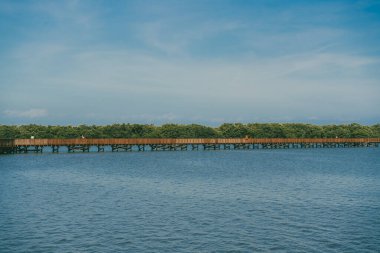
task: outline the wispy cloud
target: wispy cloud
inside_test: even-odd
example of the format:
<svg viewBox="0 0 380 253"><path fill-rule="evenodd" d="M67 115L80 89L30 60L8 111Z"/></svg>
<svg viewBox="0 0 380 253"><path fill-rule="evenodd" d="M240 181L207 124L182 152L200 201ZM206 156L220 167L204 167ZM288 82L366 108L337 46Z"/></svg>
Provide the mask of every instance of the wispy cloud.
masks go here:
<svg viewBox="0 0 380 253"><path fill-rule="evenodd" d="M96 14L93 8L89 8L82 4L82 1L74 0L66 0L61 2L57 1L44 1L38 2L32 6L33 10L47 15L52 18L57 22L64 24L65 22L69 22L75 25L81 26L83 28L90 28L95 21L96 23Z"/></svg>
<svg viewBox="0 0 380 253"><path fill-rule="evenodd" d="M45 109L30 109L26 110L5 110L4 113L6 116L24 118L28 118L32 119L35 118L39 118L48 116L48 111Z"/></svg>
<svg viewBox="0 0 380 253"><path fill-rule="evenodd" d="M241 29L244 25L241 23L233 21L213 21L205 20L202 22L193 23L191 29L183 29L183 27L179 25L175 19L165 19L163 20L146 22L134 26L134 31L144 44L147 46L169 54L186 54L194 44L203 42L218 36ZM186 22L183 26L187 26Z"/></svg>

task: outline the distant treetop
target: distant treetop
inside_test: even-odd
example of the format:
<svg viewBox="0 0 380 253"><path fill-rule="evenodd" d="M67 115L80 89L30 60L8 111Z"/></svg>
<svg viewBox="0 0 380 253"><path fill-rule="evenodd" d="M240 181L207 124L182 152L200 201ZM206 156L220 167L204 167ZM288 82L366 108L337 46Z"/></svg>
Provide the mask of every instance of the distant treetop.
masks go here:
<svg viewBox="0 0 380 253"><path fill-rule="evenodd" d="M277 123L251 123L247 124L237 123L225 123L216 128L195 124L186 125L174 124L165 124L160 126L137 124L117 124L101 126L94 125L62 126L24 125L19 126L9 125L0 125L0 138L29 138L33 136L36 138L81 138L82 136L86 138L242 138L246 137L257 138L358 138L373 138L380 137L380 124L369 126L362 125L355 123L344 125L317 125L294 123L287 123L283 124Z"/></svg>

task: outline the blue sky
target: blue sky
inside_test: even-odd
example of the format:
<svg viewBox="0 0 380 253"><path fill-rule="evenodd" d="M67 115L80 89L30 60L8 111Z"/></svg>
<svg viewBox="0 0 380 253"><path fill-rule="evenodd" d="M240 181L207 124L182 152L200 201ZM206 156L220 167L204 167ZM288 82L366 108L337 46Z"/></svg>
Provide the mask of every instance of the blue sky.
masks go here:
<svg viewBox="0 0 380 253"><path fill-rule="evenodd" d="M152 124L175 123L194 123L218 125L224 122L300 122L322 124L337 124L355 122L371 125L380 121L380 1L238 1L81 1L14 1L0 0L0 124L73 124L147 123Z"/></svg>

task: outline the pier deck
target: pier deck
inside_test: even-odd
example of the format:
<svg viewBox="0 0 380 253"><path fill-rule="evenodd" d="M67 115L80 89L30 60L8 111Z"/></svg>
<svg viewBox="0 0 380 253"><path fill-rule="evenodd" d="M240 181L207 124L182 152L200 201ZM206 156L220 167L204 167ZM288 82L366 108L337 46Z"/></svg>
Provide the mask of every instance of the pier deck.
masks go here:
<svg viewBox="0 0 380 253"><path fill-rule="evenodd" d="M0 154L23 153L33 152L37 153L49 150L54 153L62 152L90 152L90 150L98 152L103 152L108 149L113 152L124 151L165 151L188 150L212 150L253 149L275 149L298 148L340 148L363 147L379 147L380 138L178 138L174 139L168 138L123 138L91 139L83 139L80 138L76 139L0 139Z"/></svg>

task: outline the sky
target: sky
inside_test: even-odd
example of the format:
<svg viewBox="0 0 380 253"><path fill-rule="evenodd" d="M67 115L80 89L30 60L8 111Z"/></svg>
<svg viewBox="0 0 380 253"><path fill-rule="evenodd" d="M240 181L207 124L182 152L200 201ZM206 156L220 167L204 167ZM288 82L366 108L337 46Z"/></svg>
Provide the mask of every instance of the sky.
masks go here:
<svg viewBox="0 0 380 253"><path fill-rule="evenodd" d="M122 1L78 0L52 1L0 0L0 124L22 124L67 125L128 123L161 124L165 123L219 125L226 122L297 122L317 124L343 124L355 122L363 124L380 124L380 1L336 1L244 0Z"/></svg>

